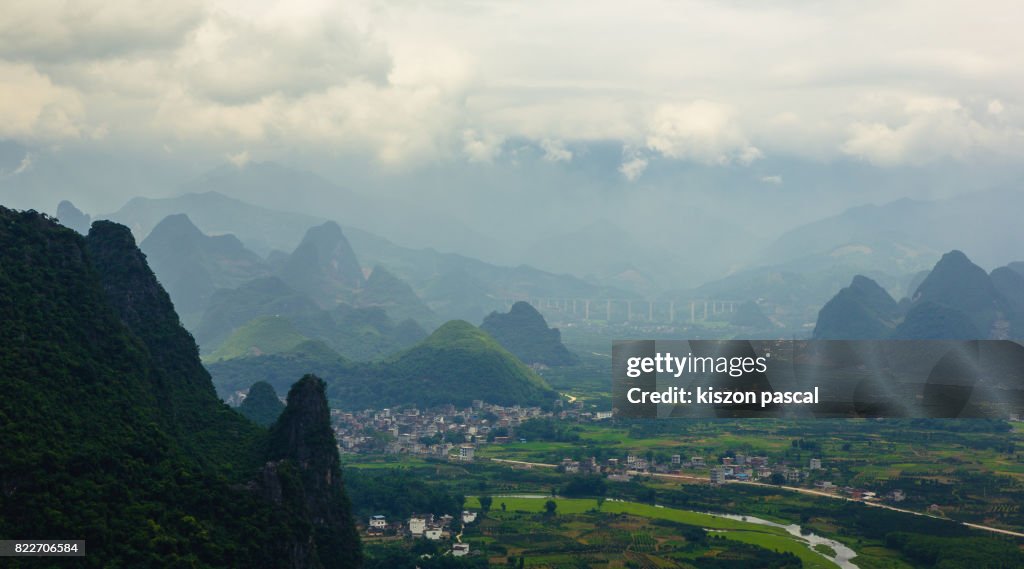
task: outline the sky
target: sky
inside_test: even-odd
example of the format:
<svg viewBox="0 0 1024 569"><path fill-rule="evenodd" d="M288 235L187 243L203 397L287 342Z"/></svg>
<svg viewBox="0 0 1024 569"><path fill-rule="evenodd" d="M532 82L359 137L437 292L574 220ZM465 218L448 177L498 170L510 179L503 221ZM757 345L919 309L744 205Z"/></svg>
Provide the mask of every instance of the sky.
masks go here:
<svg viewBox="0 0 1024 569"><path fill-rule="evenodd" d="M560 226L581 227L625 209L645 211L685 193L685 203L715 210L724 198L789 226L855 205L904 197L932 198L1017 183L1024 151L1024 8L1019 2L833 1L542 1L426 0L144 2L85 0L9 0L0 19L0 139L9 151L0 163L0 200L52 209L50 187L60 179L87 209L112 210L133 194L166 194L212 167L269 161L315 172L342 186L398 200L454 199L471 225L497 199L556 205L537 233L555 234ZM564 221L570 204L604 203ZM253 195L253 202L281 203L281 196Z"/></svg>

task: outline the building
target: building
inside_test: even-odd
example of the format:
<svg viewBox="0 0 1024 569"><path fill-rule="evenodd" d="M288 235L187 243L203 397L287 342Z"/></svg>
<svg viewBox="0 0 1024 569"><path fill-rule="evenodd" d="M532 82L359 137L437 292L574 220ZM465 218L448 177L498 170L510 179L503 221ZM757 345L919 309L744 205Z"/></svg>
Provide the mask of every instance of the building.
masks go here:
<svg viewBox="0 0 1024 569"><path fill-rule="evenodd" d="M475 448L471 445L465 444L460 446L459 453L459 461L464 462L471 462L474 460Z"/></svg>
<svg viewBox="0 0 1024 569"><path fill-rule="evenodd" d="M462 511L462 524L469 524L475 522L477 516L477 512L467 511Z"/></svg>
<svg viewBox="0 0 1024 569"><path fill-rule="evenodd" d="M681 465L681 455L677 454L671 456L671 464L675 467L677 467Z"/></svg>
<svg viewBox="0 0 1024 569"><path fill-rule="evenodd" d="M811 458L809 464L810 470L822 470L822 464L821 459L817 458Z"/></svg>
<svg viewBox="0 0 1024 569"><path fill-rule="evenodd" d="M429 540L436 541L441 539L442 535L442 528L438 527L432 527L424 530L424 537Z"/></svg>
<svg viewBox="0 0 1024 569"><path fill-rule="evenodd" d="M413 516L408 520L409 531L411 535L415 537L422 536L426 529L426 518L421 516Z"/></svg>
<svg viewBox="0 0 1024 569"><path fill-rule="evenodd" d="M452 556L455 557L465 556L469 554L469 545L467 544L458 543L453 545L452 550Z"/></svg>
<svg viewBox="0 0 1024 569"><path fill-rule="evenodd" d="M711 484L716 485L726 484L726 477L725 470L722 468L716 467L711 469L710 474L710 478Z"/></svg>
<svg viewBox="0 0 1024 569"><path fill-rule="evenodd" d="M698 456L693 456L690 460L690 464L696 467L700 466L701 467L705 465L704 457Z"/></svg>
<svg viewBox="0 0 1024 569"><path fill-rule="evenodd" d="M370 518L369 523L369 527L372 529L377 529L382 530L386 528L387 524L385 516L381 515L375 515Z"/></svg>

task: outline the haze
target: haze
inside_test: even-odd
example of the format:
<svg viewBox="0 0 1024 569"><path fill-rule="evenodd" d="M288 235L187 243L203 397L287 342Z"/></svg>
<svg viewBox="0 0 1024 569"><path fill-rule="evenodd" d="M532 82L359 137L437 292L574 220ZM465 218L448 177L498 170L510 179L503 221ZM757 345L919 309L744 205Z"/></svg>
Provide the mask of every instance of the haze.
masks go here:
<svg viewBox="0 0 1024 569"><path fill-rule="evenodd" d="M0 204L51 212L63 198L94 215L111 214L134 196L158 197L213 190L266 207L314 214L374 232L403 245L459 252L502 264L529 263L548 270L605 279L632 265L648 276L651 291L693 286L743 268L785 259L762 257L763 247L792 228L862 205L1001 192L1018 196L1024 148L1024 39L1018 31L1023 9L1015 2L784 2L768 7L756 2L342 2L7 2L0 29ZM1010 236L982 216L965 216L948 236L987 233L991 239L967 252L989 266L1018 259L991 244ZM928 242L925 265L952 244ZM879 234L898 228L898 223L873 227Z"/></svg>

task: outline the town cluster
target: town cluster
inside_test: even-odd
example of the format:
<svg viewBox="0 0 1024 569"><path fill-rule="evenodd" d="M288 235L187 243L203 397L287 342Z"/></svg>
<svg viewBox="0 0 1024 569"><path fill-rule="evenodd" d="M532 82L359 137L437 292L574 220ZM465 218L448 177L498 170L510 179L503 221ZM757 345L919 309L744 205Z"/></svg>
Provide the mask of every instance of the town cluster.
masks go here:
<svg viewBox="0 0 1024 569"><path fill-rule="evenodd" d="M413 406L397 409L366 410L350 412L332 409L332 423L341 453L373 453L406 454L445 458L460 449L459 458L465 460L474 458L472 448L485 444L500 444L512 442L515 429L527 420L539 418L556 418L562 420L580 422L603 421L611 418L611 412L598 412L584 411L582 404L557 402L554 411L544 411L540 407L502 406L475 400L469 407L460 409L451 404L423 410Z"/></svg>
<svg viewBox="0 0 1024 569"><path fill-rule="evenodd" d="M468 555L470 551L469 545L461 542L461 533L453 535L455 519L449 515L436 516L432 514L414 514L406 520L389 520L383 515L374 515L368 521L365 532L367 537L374 538L413 539L426 539L432 541L455 540L449 552L452 556L458 557ZM478 514L472 511L463 511L461 515L461 527L476 522Z"/></svg>

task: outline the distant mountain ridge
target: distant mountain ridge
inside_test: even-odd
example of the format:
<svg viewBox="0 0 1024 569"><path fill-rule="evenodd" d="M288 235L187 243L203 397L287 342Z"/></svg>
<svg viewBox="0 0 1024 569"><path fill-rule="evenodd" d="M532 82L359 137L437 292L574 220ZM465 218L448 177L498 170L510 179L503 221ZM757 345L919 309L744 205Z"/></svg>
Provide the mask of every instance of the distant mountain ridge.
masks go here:
<svg viewBox="0 0 1024 569"><path fill-rule="evenodd" d="M862 276L856 276L850 286L842 290L821 309L813 335L815 339L951 339L1024 338L1024 277L1007 267L998 268L989 275L959 250L953 250L942 257L922 281L911 297L898 303L874 281Z"/></svg>
<svg viewBox="0 0 1024 569"><path fill-rule="evenodd" d="M480 328L489 334L503 346L527 364L541 364L549 366L559 366L572 365L579 362L579 358L568 350L561 341L561 335L558 329L549 328L543 316L529 303L520 301L513 304L508 313L493 312L485 318Z"/></svg>

